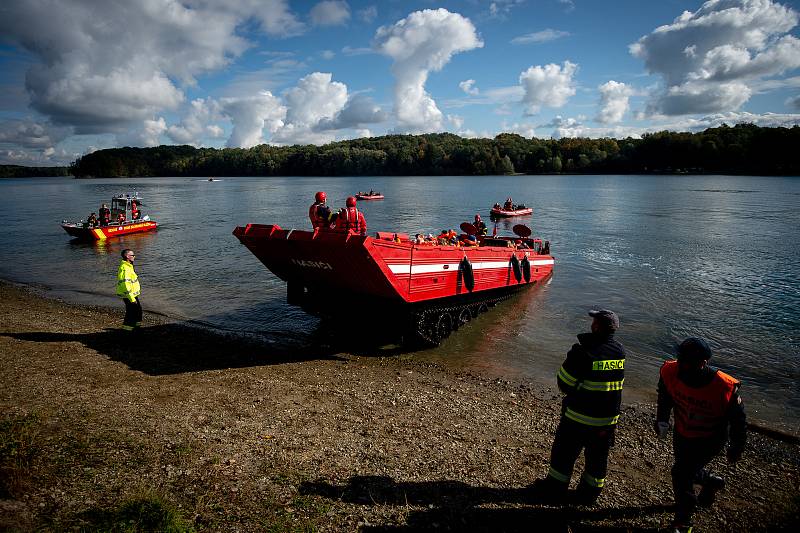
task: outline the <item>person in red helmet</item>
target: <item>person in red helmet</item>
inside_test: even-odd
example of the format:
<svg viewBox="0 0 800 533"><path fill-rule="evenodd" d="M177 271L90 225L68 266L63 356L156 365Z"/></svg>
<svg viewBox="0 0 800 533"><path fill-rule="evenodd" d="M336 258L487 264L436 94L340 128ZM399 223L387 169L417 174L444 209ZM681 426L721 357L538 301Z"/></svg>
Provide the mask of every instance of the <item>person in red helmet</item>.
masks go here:
<svg viewBox="0 0 800 533"><path fill-rule="evenodd" d="M326 204L327 196L324 191L320 191L315 194L315 201L309 208L309 216L313 228L328 228L331 226L333 215L330 209Z"/></svg>
<svg viewBox="0 0 800 533"><path fill-rule="evenodd" d="M346 199L346 207L340 211L336 220L336 229L342 231L352 231L361 235L366 235L367 229L366 221L364 215L356 207L357 202L355 196L351 196Z"/></svg>
<svg viewBox="0 0 800 533"><path fill-rule="evenodd" d="M476 235L481 236L487 236L487 226L482 220L480 215L476 213L474 220L473 225L476 231Z"/></svg>

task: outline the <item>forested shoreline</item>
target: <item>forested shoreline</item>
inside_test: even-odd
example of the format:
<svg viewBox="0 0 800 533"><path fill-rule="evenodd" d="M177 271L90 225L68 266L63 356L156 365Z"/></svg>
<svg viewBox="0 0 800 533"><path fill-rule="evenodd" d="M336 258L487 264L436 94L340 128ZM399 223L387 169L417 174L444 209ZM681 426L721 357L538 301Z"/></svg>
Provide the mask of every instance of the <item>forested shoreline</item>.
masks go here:
<svg viewBox="0 0 800 533"><path fill-rule="evenodd" d="M63 176L71 175L71 168L60 166L58 167L31 167L15 165L0 165L0 178L42 177Z"/></svg>
<svg viewBox="0 0 800 533"><path fill-rule="evenodd" d="M391 135L342 141L321 146L311 145L273 146L264 144L247 149L233 148L196 148L188 145L147 148L118 148L99 150L77 159L67 170L76 177L182 176L316 176L393 175L465 175L583 173L587 174L714 173L760 175L800 175L800 127L784 128L767 128L745 123L730 127L725 125L696 133L664 131L626 139L601 138L529 139L516 134L504 133L492 139L463 138L449 133L414 135Z"/></svg>

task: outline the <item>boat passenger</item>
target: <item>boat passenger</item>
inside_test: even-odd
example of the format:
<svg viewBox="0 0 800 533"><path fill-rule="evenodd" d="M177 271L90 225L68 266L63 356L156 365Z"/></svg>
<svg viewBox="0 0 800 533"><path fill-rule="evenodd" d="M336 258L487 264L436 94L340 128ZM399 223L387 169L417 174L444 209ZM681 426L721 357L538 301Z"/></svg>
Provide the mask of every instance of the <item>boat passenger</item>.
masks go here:
<svg viewBox="0 0 800 533"><path fill-rule="evenodd" d="M458 236L454 229L450 229L448 233L448 236L449 244L454 245L458 245Z"/></svg>
<svg viewBox="0 0 800 533"><path fill-rule="evenodd" d="M132 220L137 220L139 219L141 215L136 201L132 201L131 204L131 216Z"/></svg>
<svg viewBox="0 0 800 533"><path fill-rule="evenodd" d="M110 211L106 204L102 204L101 209L100 207L99 212L100 226L105 226L109 225L111 216Z"/></svg>
<svg viewBox="0 0 800 533"><path fill-rule="evenodd" d="M449 236L449 232L443 228L437 238L437 241L439 245L446 245L450 244L449 241L450 237Z"/></svg>
<svg viewBox="0 0 800 533"><path fill-rule="evenodd" d="M399 237L397 233L395 233L393 237L393 242L397 243L401 243L401 239Z"/></svg>
<svg viewBox="0 0 800 533"><path fill-rule="evenodd" d="M121 212L118 214L118 218L117 220L118 224L122 224L125 222L126 218L125 213Z"/></svg>
<svg viewBox="0 0 800 533"><path fill-rule="evenodd" d="M355 197L351 196L346 199L346 207L341 209L335 223L335 228L340 231L352 231L363 236L367 234L367 225L364 215L356 207L357 202Z"/></svg>
<svg viewBox="0 0 800 533"><path fill-rule="evenodd" d="M505 202L504 206L502 207L506 210L513 210L513 202L511 197L508 197Z"/></svg>
<svg viewBox="0 0 800 533"><path fill-rule="evenodd" d="M525 242L525 241L521 239L517 239L516 242L518 250L519 249L529 249L529 247Z"/></svg>
<svg viewBox="0 0 800 533"><path fill-rule="evenodd" d="M93 211L87 218L87 221L86 226L90 228L96 227L98 224L98 220L97 216Z"/></svg>
<svg viewBox="0 0 800 533"><path fill-rule="evenodd" d="M460 241L460 245L464 247L478 247L479 245L477 241L477 237L474 235L467 235Z"/></svg>
<svg viewBox="0 0 800 533"><path fill-rule="evenodd" d="M497 209L497 210L501 209L501 205L499 203L495 203L493 206L493 209Z"/></svg>
<svg viewBox="0 0 800 533"><path fill-rule="evenodd" d="M474 220L473 226L475 227L477 235L483 236L487 235L487 226L482 220L479 214L476 214Z"/></svg>
<svg viewBox="0 0 800 533"><path fill-rule="evenodd" d="M331 226L334 216L330 209L326 204L327 195L324 191L320 191L315 194L315 201L309 208L309 217L312 223L312 227L316 229L321 227L328 228Z"/></svg>
<svg viewBox="0 0 800 533"><path fill-rule="evenodd" d="M415 237L415 244L423 244L425 243L425 239L423 235L424 234L418 233Z"/></svg>

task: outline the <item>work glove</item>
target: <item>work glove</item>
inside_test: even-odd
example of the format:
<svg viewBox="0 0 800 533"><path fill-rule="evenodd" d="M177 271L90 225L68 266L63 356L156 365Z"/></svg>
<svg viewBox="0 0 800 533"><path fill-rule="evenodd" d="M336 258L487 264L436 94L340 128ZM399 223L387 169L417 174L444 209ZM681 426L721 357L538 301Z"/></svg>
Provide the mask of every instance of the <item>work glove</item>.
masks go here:
<svg viewBox="0 0 800 533"><path fill-rule="evenodd" d="M659 439L666 439L669 428L669 421L661 421L655 420L653 428L656 434Z"/></svg>

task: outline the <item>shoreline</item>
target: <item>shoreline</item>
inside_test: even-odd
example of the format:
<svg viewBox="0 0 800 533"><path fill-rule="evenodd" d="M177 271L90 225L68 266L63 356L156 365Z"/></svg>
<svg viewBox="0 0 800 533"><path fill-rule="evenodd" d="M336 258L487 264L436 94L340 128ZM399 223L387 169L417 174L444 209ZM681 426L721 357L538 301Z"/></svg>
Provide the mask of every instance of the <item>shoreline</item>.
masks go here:
<svg viewBox="0 0 800 533"><path fill-rule="evenodd" d="M4 432L15 438L27 459L14 467L11 487L0 498L0 527L25 530L100 526L133 499L156 498L196 530L212 531L314 528L321 531L530 530L531 524L548 524L556 529L661 528L671 520L671 446L652 435L653 404L625 404L610 461L608 483L596 508L549 507L531 502L525 487L546 472L560 405L559 396L526 384L444 369L400 356L363 356L340 353L322 346L293 349L186 325L146 313L142 334L134 340L118 330L123 310L72 304L50 299L34 290L0 281L0 402ZM711 531L764 530L797 525L800 479L800 445L752 432L744 459L733 468L719 458L711 464L729 480L714 509L697 513L697 529Z"/></svg>

